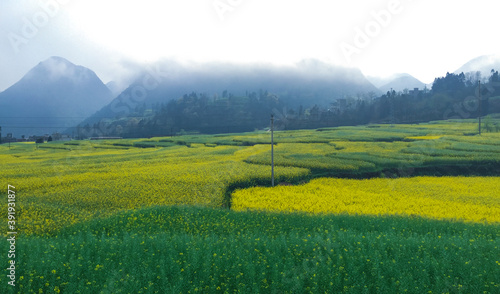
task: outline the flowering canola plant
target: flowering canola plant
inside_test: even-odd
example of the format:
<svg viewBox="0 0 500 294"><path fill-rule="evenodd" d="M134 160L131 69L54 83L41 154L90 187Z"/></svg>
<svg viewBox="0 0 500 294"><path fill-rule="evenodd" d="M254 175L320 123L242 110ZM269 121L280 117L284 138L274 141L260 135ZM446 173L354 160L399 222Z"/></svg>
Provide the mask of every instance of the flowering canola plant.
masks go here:
<svg viewBox="0 0 500 294"><path fill-rule="evenodd" d="M120 211L137 209L155 205L192 205L217 208L227 205L226 190L232 185L254 186L258 181L268 180L270 173L270 167L245 163L242 159L259 152L267 147L261 145L249 147L229 146L206 147L202 145L189 148L185 146L175 146L167 148L145 148L117 149L95 148L102 147L103 143L93 143L84 142L78 146L71 146L70 150L44 148L33 151L34 146L28 144L15 146L12 154L1 155L5 160L0 171L0 177L19 188L19 209L22 213L22 220L19 224L20 234L52 234L64 227L99 217L107 217ZM309 170L293 167L276 167L276 178L287 181L308 175ZM59 143L45 146L66 146Z"/></svg>
<svg viewBox="0 0 500 294"><path fill-rule="evenodd" d="M331 213L336 214L365 215L393 215L416 216L437 219L450 219L471 222L500 223L500 177L415 177L413 178L385 179L380 178L361 180L322 178L313 180L308 184L297 186L279 186L272 188L255 187L235 191L232 196L232 208L239 211L248 210L260 210L290 212L303 212L319 214Z"/></svg>

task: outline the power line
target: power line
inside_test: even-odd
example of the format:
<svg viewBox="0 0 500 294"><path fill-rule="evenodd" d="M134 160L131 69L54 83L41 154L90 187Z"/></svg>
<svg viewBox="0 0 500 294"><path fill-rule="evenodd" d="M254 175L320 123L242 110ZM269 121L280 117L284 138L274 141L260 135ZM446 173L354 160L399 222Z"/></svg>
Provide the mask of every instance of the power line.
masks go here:
<svg viewBox="0 0 500 294"><path fill-rule="evenodd" d="M37 116L38 117L30 116L3 116L0 118L6 118L10 119L17 118L34 118L38 119L42 118L59 119L59 118L64 119L85 118L89 118L89 116L83 117L57 117L47 116L43 117ZM106 117L101 117L104 118Z"/></svg>
<svg viewBox="0 0 500 294"><path fill-rule="evenodd" d="M62 126L58 127L52 126L48 127L40 126L15 126L3 125L1 126L5 128L20 129L53 129L70 128L75 128L77 127L67 126Z"/></svg>

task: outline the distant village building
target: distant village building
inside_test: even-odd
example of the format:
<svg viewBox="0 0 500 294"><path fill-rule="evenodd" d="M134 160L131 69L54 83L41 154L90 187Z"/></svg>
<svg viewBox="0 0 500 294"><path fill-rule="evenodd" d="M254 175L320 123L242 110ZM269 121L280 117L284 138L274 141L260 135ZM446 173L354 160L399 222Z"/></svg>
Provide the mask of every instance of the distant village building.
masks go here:
<svg viewBox="0 0 500 294"><path fill-rule="evenodd" d="M424 92L421 90L418 89L420 88L414 88L414 89L409 91L409 95L410 95L416 98L422 93Z"/></svg>
<svg viewBox="0 0 500 294"><path fill-rule="evenodd" d="M20 139L17 139L17 142L28 142L28 139L24 136L26 135L22 135Z"/></svg>
<svg viewBox="0 0 500 294"><path fill-rule="evenodd" d="M1 138L1 142L4 143L16 142L18 140L14 137L13 137L12 133L8 133L6 136L6 137Z"/></svg>
<svg viewBox="0 0 500 294"><path fill-rule="evenodd" d="M70 141L71 139L72 138L68 135L64 135L57 132L55 134L54 132L51 136L54 142L55 141Z"/></svg>

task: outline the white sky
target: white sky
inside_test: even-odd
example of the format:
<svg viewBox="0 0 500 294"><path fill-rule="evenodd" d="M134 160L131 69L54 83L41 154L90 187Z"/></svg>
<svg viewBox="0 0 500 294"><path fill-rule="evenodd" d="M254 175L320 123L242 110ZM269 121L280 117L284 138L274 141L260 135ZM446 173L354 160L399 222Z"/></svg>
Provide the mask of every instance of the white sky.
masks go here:
<svg viewBox="0 0 500 294"><path fill-rule="evenodd" d="M119 81L128 78L140 64L164 58L199 61L213 61L293 63L305 58L316 58L333 64L360 68L365 75L386 76L395 73L409 73L426 83L431 83L435 77L454 71L471 59L483 55L500 53L498 13L500 2L493 0L461 1L441 0L356 0L350 1L324 0L0 0L0 92L15 83L32 67L51 56L59 56L94 70L105 83L111 80ZM349 62L342 50L342 46L353 49ZM230 11L216 11L213 3L218 3L220 8L231 7ZM384 16L378 22L373 13ZM371 35L363 38L358 31ZM355 39L362 42L356 48Z"/></svg>

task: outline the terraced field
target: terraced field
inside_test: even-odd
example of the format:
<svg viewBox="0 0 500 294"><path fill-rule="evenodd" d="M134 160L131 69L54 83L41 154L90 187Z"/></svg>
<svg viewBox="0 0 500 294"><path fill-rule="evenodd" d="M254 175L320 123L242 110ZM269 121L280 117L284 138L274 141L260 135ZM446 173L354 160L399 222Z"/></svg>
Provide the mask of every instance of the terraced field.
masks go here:
<svg viewBox="0 0 500 294"><path fill-rule="evenodd" d="M7 287L7 275L0 276L0 289L16 293L221 293L237 292L296 293L402 293L493 293L499 291L500 199L500 133L473 135L477 126L471 119L414 125L376 125L275 132L275 171L277 187L270 188L271 161L269 133L264 131L244 134L196 135L163 138L91 141L49 142L44 144L20 143L0 146L0 175L6 196L8 184L14 186L16 195L16 287ZM2 253L0 260L6 266L11 258ZM0 216L7 224L8 210L2 209ZM0 247L9 249L7 238L1 238Z"/></svg>

